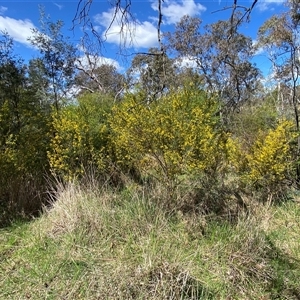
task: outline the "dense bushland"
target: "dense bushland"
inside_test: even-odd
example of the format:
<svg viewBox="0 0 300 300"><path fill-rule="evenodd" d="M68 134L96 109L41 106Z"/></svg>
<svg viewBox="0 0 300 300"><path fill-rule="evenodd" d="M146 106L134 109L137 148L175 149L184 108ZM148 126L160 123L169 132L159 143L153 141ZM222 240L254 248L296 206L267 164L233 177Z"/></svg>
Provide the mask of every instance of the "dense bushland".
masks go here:
<svg viewBox="0 0 300 300"><path fill-rule="evenodd" d="M108 181L118 186L124 185L127 177L133 179L140 185L162 182L168 193L167 205L173 206L176 189L189 186L190 191L202 189L226 190L233 194L237 193L261 192L261 200L274 197L283 197L288 185L296 183L295 178L296 159L295 155L297 134L292 122L282 117L270 115L274 120L269 124L253 120L255 132L233 128L224 125L218 113L220 109L220 101L206 92L191 85L187 85L183 88L171 91L156 101L149 103L144 93L127 93L122 101L114 104L110 97L99 94L83 94L75 104L68 104L58 111L54 109L47 115L41 111L30 110L27 115L29 122L23 124L17 134L7 133L4 137L1 155L2 180L1 185L3 198L11 190L16 193L15 185L25 185L24 180L29 184L36 183L48 172L66 182L70 180L82 180L90 173L101 182ZM7 122L8 109L4 102L0 119ZM250 124L249 117L241 112L239 122L243 122L242 118ZM22 201L18 194L18 200L10 199L11 207L16 207L15 201ZM240 109L245 112L250 108L246 105Z"/></svg>
<svg viewBox="0 0 300 300"><path fill-rule="evenodd" d="M298 25L287 15L272 19L260 29L258 46L269 47L271 55L282 49L290 51L291 59L277 61L273 56L274 68L284 70L268 90L260 80L260 71L250 62L254 52L253 41L239 32L241 20L236 14L228 21L220 21L200 30L201 19L186 16L176 25L175 32L164 34L166 54L155 48L149 50L149 55L137 54L126 74L119 74L115 66L97 63L98 56L87 52L81 61L75 47L61 34L62 22L44 21L42 31L33 30L31 41L40 51L40 56L29 61L28 65L14 53L13 42L5 32L0 40L0 224L1 228L0 243L0 298L101 299L299 299L299 215L300 145L298 103L298 61L294 58L299 39L293 38ZM194 59L194 67L181 66L187 55ZM285 26L278 36L271 30L274 24ZM19 222L24 217L32 222Z"/></svg>
<svg viewBox="0 0 300 300"><path fill-rule="evenodd" d="M245 206L243 195L251 196L251 201L279 200L285 197L290 188L298 186L300 175L299 158L300 146L298 107L296 101L298 90L294 65L288 60L284 66L292 71L292 77L286 74L268 89L262 85L259 69L250 61L255 50L251 38L239 32L241 21L236 14L228 21L219 21L201 29L201 19L186 16L179 21L172 33L165 33L163 42L166 50L162 57L157 48L149 49L149 56L141 55L136 56L126 74L119 74L115 67L97 63L97 54L86 52L83 62L70 40L62 35L63 21L52 22L42 11L41 18L41 31L33 30L30 41L40 52L40 56L29 61L28 65L14 53L13 40L4 32L0 41L0 162L1 174L0 179L1 219L5 222L19 214L28 215L35 214L47 201L49 194L47 186L54 179L66 183L70 181L84 182L88 176L119 189L126 188L127 181L134 180L139 187L152 186L162 182L167 196L161 203L172 209L187 205L195 211L203 205L218 211L225 203L223 198L230 199L230 205ZM259 31L259 45L274 51L285 46L292 51L298 40L286 40L287 36L292 38L297 26L290 29L290 35L275 36L271 28L276 19L269 20ZM184 67L180 63L188 54L194 62L194 67ZM176 195L183 190L187 196L178 203ZM291 15L287 14L282 17L286 25L293 21ZM232 33L233 22L236 29ZM228 34L231 41L228 45Z"/></svg>

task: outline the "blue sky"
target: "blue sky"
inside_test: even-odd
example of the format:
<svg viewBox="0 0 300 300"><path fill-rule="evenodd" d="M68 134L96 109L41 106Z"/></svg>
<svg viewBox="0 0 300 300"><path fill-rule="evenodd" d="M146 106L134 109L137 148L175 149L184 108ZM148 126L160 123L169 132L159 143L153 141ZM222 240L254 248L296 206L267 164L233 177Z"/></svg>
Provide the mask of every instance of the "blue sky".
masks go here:
<svg viewBox="0 0 300 300"><path fill-rule="evenodd" d="M64 31L65 35L69 36L71 41L78 45L82 34L82 30L81 26L77 26L75 31L71 31L72 21L75 15L78 2L74 0L40 1L35 0L27 1L0 1L0 30L6 30L15 41L16 52L26 60L39 55L27 40L31 33L32 28L39 28L39 6L43 6L45 10L46 14L50 15L52 21L63 20L65 24ZM175 24L183 15L199 16L203 21L204 25L228 18L230 10L221 10L225 7L232 5L233 0L207 0L203 1L195 0L165 0L163 4L163 22L162 31L171 31ZM140 51L145 51L150 47L157 46L157 31L156 27L157 17L157 1L132 0L132 4L131 11L138 22L134 30L134 45L127 44L127 52L132 53ZM283 0L258 0L258 3L251 15L251 22L243 26L243 32L255 40L257 31L260 25L271 16L285 10ZM124 60L118 55L120 38L118 33L120 30L120 25L116 21L111 27L108 33L103 55L107 58L107 62L114 63L119 70L124 69ZM100 34L106 30L110 22L113 11L108 1L104 0L93 0L90 13L93 22ZM266 75L268 73L270 66L264 53L259 53L254 60ZM238 0L239 5L250 6L251 0Z"/></svg>

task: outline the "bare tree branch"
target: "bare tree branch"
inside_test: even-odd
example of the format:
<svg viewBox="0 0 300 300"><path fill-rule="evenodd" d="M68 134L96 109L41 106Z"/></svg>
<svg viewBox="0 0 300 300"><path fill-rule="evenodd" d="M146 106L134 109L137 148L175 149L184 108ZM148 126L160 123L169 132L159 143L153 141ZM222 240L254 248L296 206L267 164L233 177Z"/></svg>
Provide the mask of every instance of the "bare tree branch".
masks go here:
<svg viewBox="0 0 300 300"><path fill-rule="evenodd" d="M237 3L238 0L234 0L233 4L232 6L228 6L218 10L217 10L212 13L215 13L226 10L232 10L230 18L231 22L231 33L229 37L229 40L233 34L237 29L240 24L246 19L246 21L249 21L251 13L258 1L259 0L253 0L252 4L250 7L239 5ZM236 14L238 10L243 11L240 16L236 23L235 20Z"/></svg>
<svg viewBox="0 0 300 300"><path fill-rule="evenodd" d="M96 62L92 62L89 53L85 53L85 57L87 58L88 62L88 67L83 65L84 64L80 61L82 60L77 60L78 65L77 63L76 67L77 69L82 72L95 82L97 83L98 89L99 91L103 91L103 87L102 84L98 78L94 74L95 70L97 66Z"/></svg>
<svg viewBox="0 0 300 300"><path fill-rule="evenodd" d="M98 43L98 49L99 47L98 55L101 51L108 36L109 32L116 23L120 26L120 54L126 49L125 45L133 43L134 34L134 28L136 21L131 11L131 7L132 5L131 0L117 0L113 2L107 1L111 4L113 11L112 17L107 27L103 33L99 32L93 23L94 23L90 16L90 11L94 0L78 0L78 3L75 16L72 22L73 24L72 29L79 25L83 27L84 36L82 40L82 43L86 49L91 45L91 37L95 38ZM90 31L91 36L88 33Z"/></svg>

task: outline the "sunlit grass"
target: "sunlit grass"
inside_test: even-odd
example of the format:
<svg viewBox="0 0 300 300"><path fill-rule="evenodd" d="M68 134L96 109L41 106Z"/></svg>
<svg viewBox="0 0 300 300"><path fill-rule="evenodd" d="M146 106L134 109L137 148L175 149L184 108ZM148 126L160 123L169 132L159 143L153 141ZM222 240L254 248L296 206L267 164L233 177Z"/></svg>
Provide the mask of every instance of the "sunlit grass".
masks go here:
<svg viewBox="0 0 300 300"><path fill-rule="evenodd" d="M242 214L233 222L199 214L168 211L159 206L159 194L157 190L152 192L130 187L118 193L107 188L82 188L71 183L68 187L58 187L57 201L39 218L30 223L16 224L10 228L1 230L0 239L0 299L298 299L300 293L298 281L300 277L300 204L294 201L277 206L258 205L251 215Z"/></svg>

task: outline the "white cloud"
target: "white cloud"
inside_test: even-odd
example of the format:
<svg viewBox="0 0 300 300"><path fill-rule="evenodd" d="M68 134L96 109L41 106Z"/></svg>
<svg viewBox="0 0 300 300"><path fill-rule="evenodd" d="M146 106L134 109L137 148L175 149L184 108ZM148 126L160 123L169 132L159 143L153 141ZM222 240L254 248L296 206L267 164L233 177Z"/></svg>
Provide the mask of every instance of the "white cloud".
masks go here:
<svg viewBox="0 0 300 300"><path fill-rule="evenodd" d="M77 64L87 69L94 68L96 68L104 64L106 64L113 65L119 72L123 71L123 67L120 66L119 62L115 60L110 58L92 55L88 55L90 56L88 58L85 54L78 59L79 60L77 63Z"/></svg>
<svg viewBox="0 0 300 300"><path fill-rule="evenodd" d="M29 37L32 36L32 29L35 28L35 27L31 21L27 19L23 20L19 20L7 17L0 16L0 31L6 31L15 41L19 42L28 46L30 46L30 42L28 40Z"/></svg>
<svg viewBox="0 0 300 300"><path fill-rule="evenodd" d="M253 55L260 55L264 53L265 53L265 51L264 47L258 45L258 41L257 40L253 40L252 42L252 46L254 51Z"/></svg>
<svg viewBox="0 0 300 300"><path fill-rule="evenodd" d="M9 9L7 7L1 6L0 7L0 15L2 15Z"/></svg>
<svg viewBox="0 0 300 300"><path fill-rule="evenodd" d="M128 15L124 15L130 19L125 24L121 24L124 17L120 12L115 13L114 8L107 11L96 15L94 18L97 23L104 27L104 32L103 36L105 37L107 42L112 43L126 47L143 48L148 48L158 46L157 25L156 26L157 18L151 17L147 20L155 20L154 24L149 21L133 21ZM195 16L206 10L204 6L194 0L165 0L162 7L163 21L164 24L173 24L178 22L185 15ZM151 7L154 11L158 11L157 2L152 1Z"/></svg>
<svg viewBox="0 0 300 300"><path fill-rule="evenodd" d="M198 15L205 11L206 9L207 8L199 3L197 5L194 0L182 0L178 1L174 0L166 0L163 2L162 9L163 21L167 24L174 24L180 21L181 18L186 15L193 16ZM151 6L153 10L158 11L158 8L157 1L153 2Z"/></svg>
<svg viewBox="0 0 300 300"><path fill-rule="evenodd" d="M197 68L197 64L196 59L197 61L196 57L192 57L184 56L185 57L178 58L175 63L178 67L185 68Z"/></svg>
<svg viewBox="0 0 300 300"><path fill-rule="evenodd" d="M133 43L135 48L141 47L146 48L157 46L158 42L157 29L153 24L147 21L145 21L140 24L138 24L134 27L133 34L134 38L133 39Z"/></svg>
<svg viewBox="0 0 300 300"><path fill-rule="evenodd" d="M114 9L110 9L109 11L99 14L95 16L95 21L104 27L104 32L103 36L105 37L107 42L112 43L119 45L123 45L124 47L145 48L153 47L157 45L157 28L151 23L147 21L140 22L131 20L122 25L122 17L119 12L114 18ZM114 19L113 23L110 22L115 18Z"/></svg>
<svg viewBox="0 0 300 300"><path fill-rule="evenodd" d="M108 30L105 35L107 42L124 45L125 47L132 46L135 48L147 48L152 47L157 45L157 30L155 26L151 23L146 21L139 24L128 24L123 27L119 24L113 24Z"/></svg>
<svg viewBox="0 0 300 300"><path fill-rule="evenodd" d="M286 1L284 0L264 0L262 1L258 1L257 6L257 8L261 11L265 11L270 9L273 10L272 6L277 5L281 5Z"/></svg>
<svg viewBox="0 0 300 300"><path fill-rule="evenodd" d="M53 3L60 11L63 7L64 6L57 3L53 2Z"/></svg>

